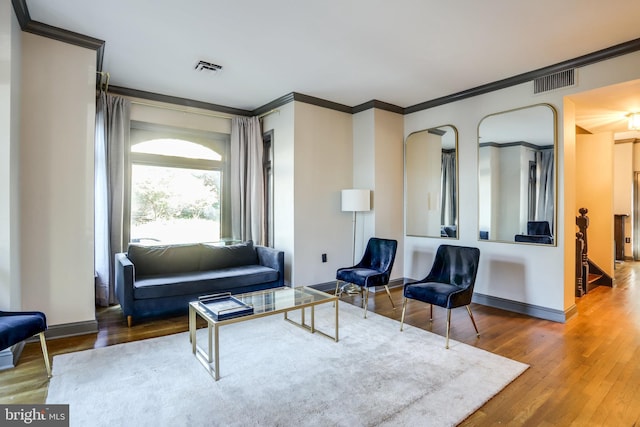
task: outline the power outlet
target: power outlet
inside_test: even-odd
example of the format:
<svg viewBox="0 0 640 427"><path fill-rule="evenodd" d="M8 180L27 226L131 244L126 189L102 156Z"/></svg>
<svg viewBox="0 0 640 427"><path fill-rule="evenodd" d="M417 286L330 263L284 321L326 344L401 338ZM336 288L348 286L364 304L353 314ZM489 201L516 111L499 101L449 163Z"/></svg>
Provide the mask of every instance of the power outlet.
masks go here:
<svg viewBox="0 0 640 427"><path fill-rule="evenodd" d="M631 237L626 237L625 239L625 243L631 243L630 238Z"/></svg>
<svg viewBox="0 0 640 427"><path fill-rule="evenodd" d="M321 256L322 262L325 263L327 262L327 254L325 253L324 252Z"/></svg>

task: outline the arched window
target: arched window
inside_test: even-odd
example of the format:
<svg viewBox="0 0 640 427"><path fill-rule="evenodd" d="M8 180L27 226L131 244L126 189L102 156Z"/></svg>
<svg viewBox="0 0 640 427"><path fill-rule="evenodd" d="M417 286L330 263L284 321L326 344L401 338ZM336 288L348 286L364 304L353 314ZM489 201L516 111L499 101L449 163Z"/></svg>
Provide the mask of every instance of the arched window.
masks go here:
<svg viewBox="0 0 640 427"><path fill-rule="evenodd" d="M225 238L228 227L228 217L225 203L227 190L224 186L224 176L227 168L228 136L216 134L145 126L138 123L131 130L130 162L131 166L130 187L130 227L129 231L130 241L150 244L206 242L220 241Z"/></svg>

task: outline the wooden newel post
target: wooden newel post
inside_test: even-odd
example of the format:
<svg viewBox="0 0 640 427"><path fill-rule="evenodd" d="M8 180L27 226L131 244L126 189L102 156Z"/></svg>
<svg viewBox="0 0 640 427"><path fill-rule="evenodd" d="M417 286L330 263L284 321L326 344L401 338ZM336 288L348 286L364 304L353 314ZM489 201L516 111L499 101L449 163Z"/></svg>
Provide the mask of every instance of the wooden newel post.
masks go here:
<svg viewBox="0 0 640 427"><path fill-rule="evenodd" d="M576 224L580 230L576 234L576 297L580 297L587 293L588 273L588 254L587 231L589 223L589 219L586 215L589 211L585 208L580 208L579 210L580 216L576 217Z"/></svg>

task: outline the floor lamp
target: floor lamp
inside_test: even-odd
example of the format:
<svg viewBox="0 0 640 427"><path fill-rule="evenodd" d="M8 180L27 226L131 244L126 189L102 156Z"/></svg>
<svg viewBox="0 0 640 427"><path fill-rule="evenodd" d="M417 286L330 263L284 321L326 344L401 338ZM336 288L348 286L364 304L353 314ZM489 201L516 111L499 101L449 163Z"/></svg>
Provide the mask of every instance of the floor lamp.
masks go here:
<svg viewBox="0 0 640 427"><path fill-rule="evenodd" d="M353 234L352 249L352 257L353 265L356 265L355 253L356 231L356 212L370 211L370 190L364 189L343 189L341 193L341 210L344 212L353 212L352 227ZM342 290L348 293L359 293L359 286L350 283Z"/></svg>

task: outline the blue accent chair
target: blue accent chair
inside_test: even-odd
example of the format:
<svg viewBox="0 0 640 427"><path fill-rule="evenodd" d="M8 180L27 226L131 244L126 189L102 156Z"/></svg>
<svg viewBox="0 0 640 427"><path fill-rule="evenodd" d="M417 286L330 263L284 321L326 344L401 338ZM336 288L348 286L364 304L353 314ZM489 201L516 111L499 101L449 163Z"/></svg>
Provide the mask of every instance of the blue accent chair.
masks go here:
<svg viewBox="0 0 640 427"><path fill-rule="evenodd" d="M394 262L397 249L397 240L384 239L378 238L370 238L361 261L354 266L338 269L336 275L336 288L335 293L339 298L344 290L345 284L353 284L359 286L364 292L362 302L364 310L364 318L366 318L369 293L369 287L384 286L394 308L395 308L388 286L390 275Z"/></svg>
<svg viewBox="0 0 640 427"><path fill-rule="evenodd" d="M527 221L527 235L538 235L551 236L550 225L548 221Z"/></svg>
<svg viewBox="0 0 640 427"><path fill-rule="evenodd" d="M48 377L51 378L51 370L47 348L44 332L47 328L46 315L41 312L12 312L0 311L0 351L19 343L35 335L39 335L41 345Z"/></svg>
<svg viewBox="0 0 640 427"><path fill-rule="evenodd" d="M451 309L464 306L466 307L478 337L479 333L470 308L471 301L479 263L480 252L478 248L448 245L440 245L437 250L431 270L425 278L419 281L405 284L403 305L400 329L402 332L408 298L430 304L430 320L433 321L433 304L447 309L446 341L445 348L449 349L449 337L450 331Z"/></svg>
<svg viewBox="0 0 640 427"><path fill-rule="evenodd" d="M527 226L527 235L519 234L515 235L514 240L517 242L529 243L546 244L553 244L553 236L551 235L550 226L548 221L528 221Z"/></svg>

